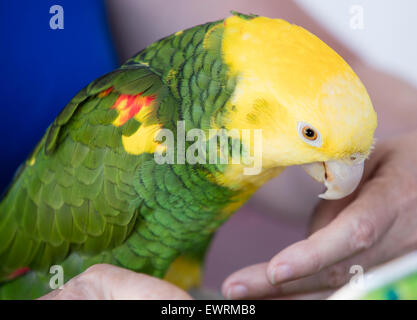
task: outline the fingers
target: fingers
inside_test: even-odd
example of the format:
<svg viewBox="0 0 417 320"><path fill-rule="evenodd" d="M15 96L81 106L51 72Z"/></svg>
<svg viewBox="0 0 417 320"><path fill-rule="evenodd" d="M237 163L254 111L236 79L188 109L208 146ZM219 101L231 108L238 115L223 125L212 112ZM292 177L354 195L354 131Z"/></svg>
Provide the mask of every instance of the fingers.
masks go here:
<svg viewBox="0 0 417 320"><path fill-rule="evenodd" d="M276 286L272 286L266 277L266 273L267 263L263 263L247 267L236 272L228 277L223 284L222 289L223 295L228 299L256 299L271 298L290 299L301 298L302 294L306 299L308 295L320 297L325 297L325 293L329 293L346 282L349 276L349 270L350 266L344 265L339 265L327 270L322 270L319 274L283 283Z"/></svg>
<svg viewBox="0 0 417 320"><path fill-rule="evenodd" d="M379 164L383 159L384 154L380 152L373 156L370 160L366 161L365 165L365 169L362 181L356 191L352 194L342 199L334 201L320 201L314 211L311 221L310 220L309 235L320 229L328 225L340 212L356 199L362 188L371 175L375 174Z"/></svg>
<svg viewBox="0 0 417 320"><path fill-rule="evenodd" d="M375 253L366 251L360 254L328 267L313 275L286 282L273 286L270 284L265 275L267 263L263 263L245 268L234 273L227 278L224 283L222 289L223 295L230 299L248 299L246 298L258 299L262 298L287 299L299 298L303 296L306 298L310 295L324 298L330 295L330 293L347 283L354 274L350 273L352 265L360 265L365 271L368 266L383 261L375 261ZM236 287L239 288L245 287L245 290L235 290Z"/></svg>
<svg viewBox="0 0 417 320"><path fill-rule="evenodd" d="M395 214L388 210L387 201L392 201L386 186L390 187L383 178L377 177L363 186L360 193L354 201L350 204L334 219L334 210L345 205L343 202L319 206L318 211L323 213L318 213L312 227L318 230L306 240L294 244L281 252L272 259L268 265L262 264L246 268L235 273L226 280L223 286L223 293L226 297L235 299L249 297L258 298L282 295L286 296L302 292L322 290L324 288L334 288L344 283L349 275L349 271L341 270L342 266L338 263L370 247L385 233L395 220Z"/></svg>
<svg viewBox="0 0 417 320"><path fill-rule="evenodd" d="M319 230L307 239L296 243L285 249L273 258L269 264L260 264L245 268L233 274L224 282L223 293L226 298L237 299L250 297L257 298L280 295L288 295L307 287L311 290L321 288L322 285L317 277L306 277L316 273L328 266L344 259L364 247L371 244L377 236L373 228L374 223L382 223L378 228L379 234L388 227L389 222L371 215L367 219L375 220L363 220L363 214L367 206L359 210L363 200L358 197L357 204L348 206L339 216L322 229L319 228L333 218L332 210L335 205L324 206L325 211L324 218L319 220L315 225ZM366 193L373 192L372 187L362 191ZM303 277L303 281L297 282L290 281ZM287 282L277 286L281 282Z"/></svg>
<svg viewBox="0 0 417 320"><path fill-rule="evenodd" d="M410 163L404 163L405 156L399 161L389 149L380 148L365 172L365 181L354 195L341 201L327 202L320 204L312 221L311 227L314 233L306 240L297 243L284 250L274 257L269 264L261 264L243 269L231 275L223 284L223 294L230 298L290 298L313 294L341 286L353 276L350 272L353 265L359 265L365 270L416 248L415 233L409 230L414 230L415 194L415 179L408 168Z"/></svg>
<svg viewBox="0 0 417 320"><path fill-rule="evenodd" d="M329 290L335 290L347 283L353 276L357 275L358 269L352 269L353 266L357 266L368 272L368 268L378 265L413 250L409 243L415 243L415 240L408 240L404 243L400 239L393 241L398 235L396 231L391 228L381 238L370 250L365 250L342 261L324 268L313 275L271 286L264 273L267 267L267 262L242 269L229 276L223 285L223 294L231 299L262 298L275 298L290 299L302 297L307 294L323 292ZM245 291L240 291L241 295L236 295L232 288L234 286L244 287ZM410 222L406 221L411 229L415 230L416 221Z"/></svg>
<svg viewBox="0 0 417 320"><path fill-rule="evenodd" d="M390 197L386 180L377 178L364 185L358 198L340 213L330 224L316 232L307 239L294 244L281 252L272 259L267 268L267 276L272 285L282 282L304 277L315 273L330 265L342 260L364 249L371 247L390 226L395 219L395 215L387 210L387 201Z"/></svg>
<svg viewBox="0 0 417 320"><path fill-rule="evenodd" d="M227 278L223 284L222 289L223 295L228 299L245 299L250 298L254 299L284 297L289 297L297 293L304 292L308 292L303 288L310 288L309 292L320 287L317 277L310 277L306 279L302 279L288 282L277 286L272 286L266 276L266 271L268 263L262 263L257 265L249 266L234 273Z"/></svg>
<svg viewBox="0 0 417 320"><path fill-rule="evenodd" d="M100 265L94 265L78 276L72 279L64 285L64 289L58 289L40 299L68 300L83 299L110 299L114 300L123 299L127 300L182 299L191 299L191 297L184 291L167 282L147 275L141 274L114 266L102 264Z"/></svg>
<svg viewBox="0 0 417 320"><path fill-rule="evenodd" d="M222 293L225 298L230 299L257 298L261 298L274 295L278 292L278 288L271 285L266 276L266 271L268 263L262 263L254 265L242 269L232 274L223 282L222 289Z"/></svg>

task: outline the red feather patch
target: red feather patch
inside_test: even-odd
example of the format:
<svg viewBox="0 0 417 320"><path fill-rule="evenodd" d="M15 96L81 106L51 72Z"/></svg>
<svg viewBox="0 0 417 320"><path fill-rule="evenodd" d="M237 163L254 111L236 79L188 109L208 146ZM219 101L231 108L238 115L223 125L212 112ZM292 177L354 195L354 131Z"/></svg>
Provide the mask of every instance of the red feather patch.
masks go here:
<svg viewBox="0 0 417 320"><path fill-rule="evenodd" d="M30 271L31 270L27 267L23 267L14 271L9 275L7 276L8 280L11 280L23 275Z"/></svg>
<svg viewBox="0 0 417 320"><path fill-rule="evenodd" d="M142 108L150 106L156 97L152 95L148 96L142 96L142 93L135 95L121 94L117 99L111 109L115 109L119 111L119 115L114 122L115 126L120 126L127 122L127 121L135 116Z"/></svg>

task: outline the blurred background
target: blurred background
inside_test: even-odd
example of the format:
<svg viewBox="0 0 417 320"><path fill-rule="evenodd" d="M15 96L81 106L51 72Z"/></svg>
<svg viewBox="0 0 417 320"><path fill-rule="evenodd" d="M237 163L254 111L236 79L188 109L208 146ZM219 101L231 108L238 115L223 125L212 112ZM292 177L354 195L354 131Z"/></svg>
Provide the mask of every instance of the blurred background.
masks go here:
<svg viewBox="0 0 417 320"><path fill-rule="evenodd" d="M27 156L58 113L77 92L94 79L114 69L135 53L156 40L182 29L228 16L231 10L285 19L306 28L318 36L343 56L359 75L368 89L376 109L385 109L380 115L377 136L382 137L401 130L401 122L395 123L395 117L415 104L417 80L417 40L417 2L413 0L279 0L209 0L177 0L173 1L159 0L42 0L38 1L1 1L0 6L0 55L2 66L0 81L1 146L0 189L4 190L18 166ZM219 230L206 261L205 285L217 290L226 276L237 269L255 263L265 261L290 244L304 238L308 231L308 221L322 187L314 182L298 168L290 168L278 178L268 184ZM64 11L64 29L51 29L50 20L54 13L49 10L54 5L60 5Z"/></svg>

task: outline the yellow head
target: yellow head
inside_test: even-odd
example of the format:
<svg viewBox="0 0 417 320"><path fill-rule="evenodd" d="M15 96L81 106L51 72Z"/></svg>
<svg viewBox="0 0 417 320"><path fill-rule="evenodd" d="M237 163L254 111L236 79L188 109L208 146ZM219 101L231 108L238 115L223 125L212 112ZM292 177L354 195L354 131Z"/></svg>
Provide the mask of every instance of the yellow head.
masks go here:
<svg viewBox="0 0 417 320"><path fill-rule="evenodd" d="M238 77L236 89L230 103L230 111L227 125L227 129L262 129L263 144L262 159L264 169L317 162L325 164L334 161L350 162L350 165L361 163L369 154L373 141L373 135L377 125L376 114L366 90L362 83L346 62L334 51L318 38L304 29L282 20L259 17L248 20L233 16L226 19L222 47L224 60L230 70L230 75ZM332 173L324 171L323 175ZM320 174L315 171L314 175Z"/></svg>

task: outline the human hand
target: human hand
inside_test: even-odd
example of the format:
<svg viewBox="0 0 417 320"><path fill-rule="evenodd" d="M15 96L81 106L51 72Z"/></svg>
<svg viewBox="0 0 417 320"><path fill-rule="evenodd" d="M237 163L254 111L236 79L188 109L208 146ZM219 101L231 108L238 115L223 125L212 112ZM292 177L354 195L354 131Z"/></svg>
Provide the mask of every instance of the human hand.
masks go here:
<svg viewBox="0 0 417 320"><path fill-rule="evenodd" d="M165 281L143 274L138 273L107 264L98 264L89 268L84 272L67 282L62 289L57 289L46 295L40 298L40 300L80 300L89 299L94 300L98 299L109 300L161 300L172 299L185 300L192 299L186 292Z"/></svg>
<svg viewBox="0 0 417 320"><path fill-rule="evenodd" d="M363 181L356 192L347 198L336 201L322 201L316 209L312 219L310 236L305 240L295 243L274 256L269 263L263 263L247 267L229 276L223 284L222 292L225 296L232 299L251 298L280 298L307 297L326 297L335 289L347 282L352 275L349 271L352 265L361 265L364 270L404 254L417 248L417 130L377 144L375 150L366 165Z"/></svg>

